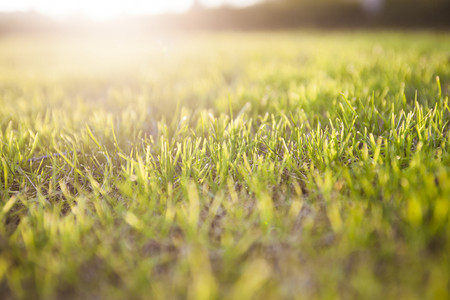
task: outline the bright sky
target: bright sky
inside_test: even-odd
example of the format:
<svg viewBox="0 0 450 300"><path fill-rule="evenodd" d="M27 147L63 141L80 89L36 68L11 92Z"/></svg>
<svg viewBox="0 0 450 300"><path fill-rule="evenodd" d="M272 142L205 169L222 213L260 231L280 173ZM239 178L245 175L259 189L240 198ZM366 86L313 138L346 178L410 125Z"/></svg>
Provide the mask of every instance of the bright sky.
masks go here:
<svg viewBox="0 0 450 300"><path fill-rule="evenodd" d="M59 17L76 14L82 14L95 19L106 19L125 14L133 15L146 14L155 14L165 12L183 12L191 7L193 0L4 0L0 0L0 11L23 11L34 10L46 14ZM253 4L260 0L201 0L200 3L206 6L216 6L224 4L229 4L239 6L243 6Z"/></svg>

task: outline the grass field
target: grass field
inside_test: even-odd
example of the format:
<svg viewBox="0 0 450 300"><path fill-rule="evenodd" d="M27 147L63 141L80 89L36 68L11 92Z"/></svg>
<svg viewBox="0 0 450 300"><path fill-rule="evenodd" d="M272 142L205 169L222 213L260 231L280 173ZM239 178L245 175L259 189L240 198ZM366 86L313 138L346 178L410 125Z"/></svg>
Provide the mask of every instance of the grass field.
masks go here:
<svg viewBox="0 0 450 300"><path fill-rule="evenodd" d="M0 37L0 299L391 299L446 299L450 298L450 107L450 37L447 33L320 32L224 33L117 39L62 38L38 36Z"/></svg>

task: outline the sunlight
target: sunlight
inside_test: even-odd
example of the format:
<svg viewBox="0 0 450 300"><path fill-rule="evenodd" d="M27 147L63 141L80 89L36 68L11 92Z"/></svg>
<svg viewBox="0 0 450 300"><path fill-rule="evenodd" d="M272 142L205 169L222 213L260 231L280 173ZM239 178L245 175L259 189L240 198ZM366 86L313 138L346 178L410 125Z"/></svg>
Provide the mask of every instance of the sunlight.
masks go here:
<svg viewBox="0 0 450 300"><path fill-rule="evenodd" d="M8 1L4 3L0 3L0 11L25 11L32 10L59 18L63 18L74 15L82 15L90 18L94 20L105 20L124 15L135 15L156 14L168 12L179 13L187 11L193 4L195 0L129 0L125 1L121 0L68 0L64 1L52 0L17 0L13 1ZM199 3L207 7L219 6L224 4L228 4L236 6L244 6L256 3L259 0L200 0Z"/></svg>
<svg viewBox="0 0 450 300"><path fill-rule="evenodd" d="M19 11L34 10L38 12L57 17L65 17L73 15L82 15L95 20L102 20L109 19L123 15L155 14L167 12L181 12L185 11L191 7L193 0L129 0L125 1L119 0L70 0L66 1L46 0L18 0L8 3L0 4L0 10L13 11Z"/></svg>

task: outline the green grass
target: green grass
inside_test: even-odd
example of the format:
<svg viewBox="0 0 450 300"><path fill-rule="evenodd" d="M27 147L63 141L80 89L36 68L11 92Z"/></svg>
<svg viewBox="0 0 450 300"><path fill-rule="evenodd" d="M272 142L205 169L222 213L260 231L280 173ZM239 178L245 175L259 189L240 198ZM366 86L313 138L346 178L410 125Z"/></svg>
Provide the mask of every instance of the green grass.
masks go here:
<svg viewBox="0 0 450 300"><path fill-rule="evenodd" d="M350 299L448 299L450 295L450 123L450 35L442 33L227 33L125 40L42 37L0 37L0 299Z"/></svg>

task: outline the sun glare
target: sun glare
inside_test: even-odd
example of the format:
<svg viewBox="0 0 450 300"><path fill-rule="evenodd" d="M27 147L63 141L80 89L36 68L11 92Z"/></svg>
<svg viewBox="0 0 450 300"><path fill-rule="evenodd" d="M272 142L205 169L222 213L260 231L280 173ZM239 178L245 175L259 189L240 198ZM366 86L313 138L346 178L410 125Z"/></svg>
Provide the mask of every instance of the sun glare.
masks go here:
<svg viewBox="0 0 450 300"><path fill-rule="evenodd" d="M16 0L14 1L6 1L6 3L0 3L0 11L23 11L32 10L59 18L63 18L75 15L82 15L95 20L105 20L125 15L133 15L156 14L168 12L180 13L188 10L194 2L194 0L99 0L67 0L63 1L59 0ZM229 4L239 6L244 6L258 2L258 0L201 0L200 3L208 7Z"/></svg>
<svg viewBox="0 0 450 300"><path fill-rule="evenodd" d="M54 0L16 0L9 3L0 4L0 10L7 11L22 11L33 10L45 14L60 18L76 15L82 15L95 20L103 20L126 15L153 14L168 12L181 12L185 11L191 7L193 0L125 0L68 0L64 1Z"/></svg>

